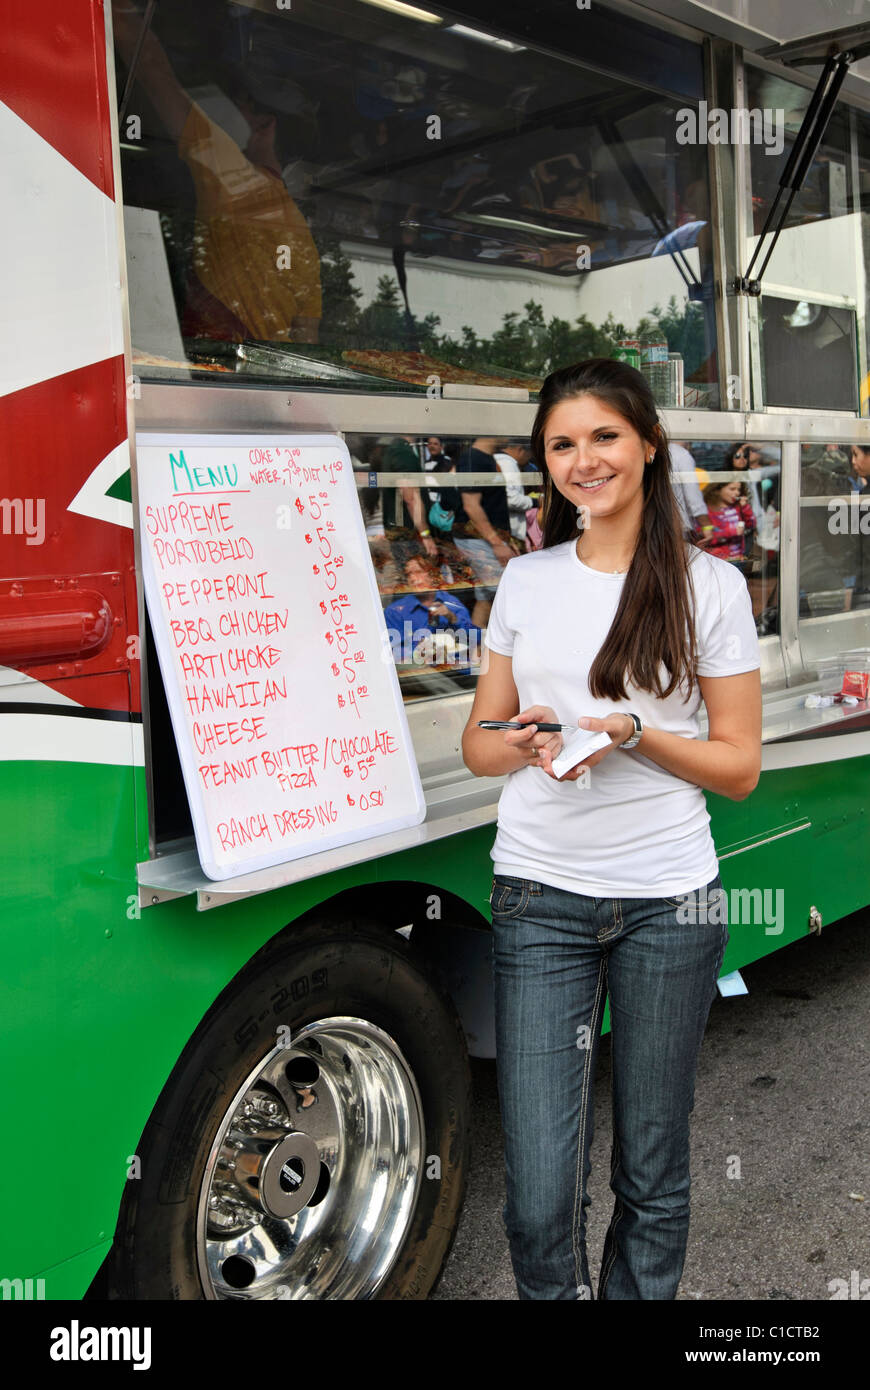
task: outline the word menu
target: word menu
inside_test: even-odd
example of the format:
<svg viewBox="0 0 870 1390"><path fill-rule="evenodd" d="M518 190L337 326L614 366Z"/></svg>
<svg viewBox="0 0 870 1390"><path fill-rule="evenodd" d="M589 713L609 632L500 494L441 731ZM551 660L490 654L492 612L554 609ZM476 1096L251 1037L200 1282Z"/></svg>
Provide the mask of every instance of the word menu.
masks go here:
<svg viewBox="0 0 870 1390"><path fill-rule="evenodd" d="M142 556L146 599L190 805L201 866L217 881L415 824L425 819L425 804L364 529L350 457L341 438L332 435L268 436L141 434L136 448Z"/></svg>

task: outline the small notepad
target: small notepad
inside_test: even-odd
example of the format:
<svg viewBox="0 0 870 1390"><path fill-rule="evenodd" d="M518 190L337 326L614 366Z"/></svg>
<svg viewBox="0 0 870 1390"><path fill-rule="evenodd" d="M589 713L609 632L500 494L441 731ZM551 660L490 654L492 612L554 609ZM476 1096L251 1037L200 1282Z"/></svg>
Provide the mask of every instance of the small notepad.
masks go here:
<svg viewBox="0 0 870 1390"><path fill-rule="evenodd" d="M593 731L579 728L566 742L562 751L552 764L552 770L557 777L561 777L586 758L591 756L596 752L613 744L609 734L603 731Z"/></svg>

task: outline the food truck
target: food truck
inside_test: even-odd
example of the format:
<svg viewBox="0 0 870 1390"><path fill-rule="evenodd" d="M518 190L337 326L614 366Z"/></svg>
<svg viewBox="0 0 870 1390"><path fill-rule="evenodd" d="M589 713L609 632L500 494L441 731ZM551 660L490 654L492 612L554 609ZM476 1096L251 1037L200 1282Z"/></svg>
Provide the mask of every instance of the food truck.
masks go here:
<svg viewBox="0 0 870 1390"><path fill-rule="evenodd" d="M3 1281L42 1281L46 1298L213 1299L425 1299L437 1284L461 1215L472 1138L469 1058L494 1056L489 901L499 779L472 778L460 756L495 574L454 528L457 462L481 497L514 488L517 544L532 544L542 474L525 447L547 372L589 355L622 356L650 376L691 527L703 521L693 489L745 473L754 526L740 557L759 629L764 697L763 766L757 790L743 802L707 797L731 917L724 975L813 932L868 904L866 824L870 770L870 438L867 325L870 75L866 26L831 31L827 4L627 3L353 0L1 1L0 92L4 330L0 351L0 813L2 817L4 1132L8 1191L30 1194L7 1212L0 1247ZM256 761L269 696L282 705L284 742ZM443 619L418 641L414 604L435 591ZM281 808L241 815L255 775ZM15 1142L38 1106L55 1142ZM228 630L202 627L215 601Z"/></svg>

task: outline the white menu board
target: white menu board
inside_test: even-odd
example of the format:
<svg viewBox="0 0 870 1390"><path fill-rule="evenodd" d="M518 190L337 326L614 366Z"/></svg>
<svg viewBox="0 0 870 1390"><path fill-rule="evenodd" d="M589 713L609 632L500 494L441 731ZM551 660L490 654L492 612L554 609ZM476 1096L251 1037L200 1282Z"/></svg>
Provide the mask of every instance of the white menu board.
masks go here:
<svg viewBox="0 0 870 1390"><path fill-rule="evenodd" d="M217 881L422 822L426 813L424 800L358 501L351 460L342 439L333 435L251 435L138 433L137 470L145 592L203 870Z"/></svg>

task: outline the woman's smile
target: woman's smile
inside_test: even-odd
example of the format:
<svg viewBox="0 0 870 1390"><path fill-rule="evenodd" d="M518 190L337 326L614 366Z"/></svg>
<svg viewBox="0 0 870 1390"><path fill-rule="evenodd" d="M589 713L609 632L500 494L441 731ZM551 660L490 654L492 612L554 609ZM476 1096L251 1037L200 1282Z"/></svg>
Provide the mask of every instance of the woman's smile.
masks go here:
<svg viewBox="0 0 870 1390"><path fill-rule="evenodd" d="M617 475L611 474L600 476L590 481L578 481L577 485L585 491L598 490L604 486L613 479Z"/></svg>

